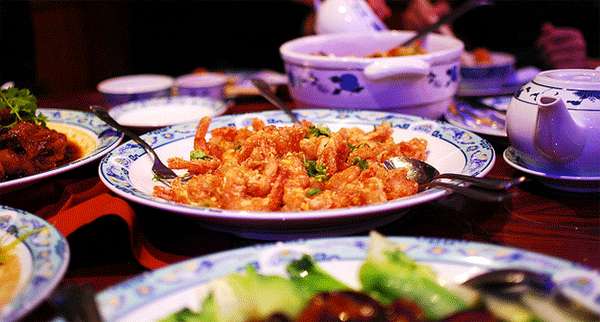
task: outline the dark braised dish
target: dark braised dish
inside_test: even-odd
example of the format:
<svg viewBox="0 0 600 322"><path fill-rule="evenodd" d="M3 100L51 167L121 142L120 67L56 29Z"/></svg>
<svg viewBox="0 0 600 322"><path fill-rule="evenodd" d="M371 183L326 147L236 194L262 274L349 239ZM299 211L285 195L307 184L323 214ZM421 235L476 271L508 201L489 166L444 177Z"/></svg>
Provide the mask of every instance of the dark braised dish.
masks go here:
<svg viewBox="0 0 600 322"><path fill-rule="evenodd" d="M52 169L78 158L81 152L77 145L69 143L67 136L47 127L45 117L37 111L37 103L35 97L26 89L11 88L4 90L0 90L0 181L4 181L31 175Z"/></svg>

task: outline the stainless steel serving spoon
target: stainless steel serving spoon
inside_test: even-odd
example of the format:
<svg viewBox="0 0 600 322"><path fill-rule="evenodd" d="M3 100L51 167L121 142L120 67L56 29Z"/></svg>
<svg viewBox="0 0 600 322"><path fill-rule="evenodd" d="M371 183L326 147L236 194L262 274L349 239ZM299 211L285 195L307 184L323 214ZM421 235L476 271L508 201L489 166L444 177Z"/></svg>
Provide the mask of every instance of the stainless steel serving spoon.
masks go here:
<svg viewBox="0 0 600 322"><path fill-rule="evenodd" d="M418 183L420 192L431 187L439 187L448 189L467 197L487 202L501 202L509 198L512 195L506 191L526 180L523 176L511 179L504 179L482 178L459 174L446 173L442 174L433 166L423 161L406 157L394 157L384 161L384 167L389 170L400 168L408 168L407 177ZM462 181L458 182L437 181L440 179L448 179ZM468 186L458 185L465 182L470 184Z"/></svg>
<svg viewBox="0 0 600 322"><path fill-rule="evenodd" d="M494 270L477 275L469 279L461 284L477 290L483 293L508 299L512 301L519 300L523 302L527 307L529 303L527 299L522 298L532 291L535 296L540 296L565 312L582 321L600 321L600 315L575 299L562 293L560 289L553 281L550 275L523 269L509 269Z"/></svg>
<svg viewBox="0 0 600 322"><path fill-rule="evenodd" d="M448 179L459 180L470 183L474 186L490 190L507 190L515 186L520 184L527 179L523 176L507 179L482 178L459 174L447 173L442 174L433 166L423 161L406 157L394 157L384 161L384 167L387 169L406 168L409 170L407 176L410 179L415 181L420 185L426 185L438 179Z"/></svg>
<svg viewBox="0 0 600 322"><path fill-rule="evenodd" d="M286 113L294 123L301 123L296 116L286 104L280 99L275 95L268 84L264 80L257 78L253 78L251 81L253 85L257 88L262 96L275 106Z"/></svg>
<svg viewBox="0 0 600 322"><path fill-rule="evenodd" d="M136 134L136 133L121 125L109 115L105 109L99 106L92 105L89 108L96 116L114 128L122 132L144 148L154 159L152 169L156 179L165 185L170 186L170 182L168 180L174 179L180 177L163 163L153 148ZM186 175L180 178L185 181L192 177L190 175Z"/></svg>

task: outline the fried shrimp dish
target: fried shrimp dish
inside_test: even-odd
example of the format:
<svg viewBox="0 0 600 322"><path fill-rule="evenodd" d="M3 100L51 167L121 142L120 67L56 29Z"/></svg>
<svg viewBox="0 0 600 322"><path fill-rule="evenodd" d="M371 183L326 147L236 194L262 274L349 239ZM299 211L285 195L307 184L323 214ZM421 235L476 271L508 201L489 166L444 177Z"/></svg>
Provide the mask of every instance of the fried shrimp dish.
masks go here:
<svg viewBox="0 0 600 322"><path fill-rule="evenodd" d="M383 161L394 156L404 156L424 160L426 156L426 140L414 138L406 142L394 143L392 136L392 129L390 123L383 123L369 132L356 128L344 128L336 132L306 121L286 127L267 125L259 119L254 119L251 128L222 127L212 130L210 139L206 142L206 135L211 119L207 117L199 121L189 160L177 157L169 159L168 164L172 169L184 169L194 176L189 180L175 179L170 187L158 186L154 187L154 195L170 201L198 206L237 210L264 211L303 211L358 206L383 202L417 193L418 184L406 178L406 169L385 170Z"/></svg>

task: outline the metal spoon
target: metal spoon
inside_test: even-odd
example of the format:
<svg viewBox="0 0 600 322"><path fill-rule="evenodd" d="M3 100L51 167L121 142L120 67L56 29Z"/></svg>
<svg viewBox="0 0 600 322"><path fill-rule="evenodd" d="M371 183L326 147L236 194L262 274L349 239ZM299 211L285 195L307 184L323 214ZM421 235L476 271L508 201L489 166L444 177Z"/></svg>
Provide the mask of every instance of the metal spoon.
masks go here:
<svg viewBox="0 0 600 322"><path fill-rule="evenodd" d="M286 104L274 94L267 83L261 79L257 78L253 78L251 81L253 85L257 88L262 96L274 105L285 112L291 119L295 124L300 122L296 116Z"/></svg>
<svg viewBox="0 0 600 322"><path fill-rule="evenodd" d="M154 160L153 162L152 171L158 180L169 187L171 183L166 180L178 178L179 177L176 173L166 166L160 159L153 148L135 133L127 128L121 125L108 114L108 112L99 106L92 105L89 108L96 116L114 128L122 132L144 148L148 153L152 155ZM185 181L191 177L191 175L187 175L181 178Z"/></svg>
<svg viewBox="0 0 600 322"><path fill-rule="evenodd" d="M455 9L449 14L441 18L435 23L417 33L416 35L401 43L400 46L407 46L416 40L417 40L438 29L443 25L448 24L452 22L457 18L461 16L465 13L474 8L485 5L489 5L493 3L491 0L471 0L467 1L460 6Z"/></svg>
<svg viewBox="0 0 600 322"><path fill-rule="evenodd" d="M498 269L477 275L469 279L462 284L464 285L491 295L500 296L512 300L521 300L522 296L526 295L530 292L534 292L549 300L552 304L570 314L584 321L600 321L600 315L593 311L587 308L584 304L580 303L575 299L563 294L553 281L551 276L547 274L539 273L523 269ZM528 301L524 301L526 305Z"/></svg>
<svg viewBox="0 0 600 322"><path fill-rule="evenodd" d="M450 174L452 173L441 174L436 168L429 164L419 160L406 157L394 157L384 161L384 167L389 170L400 168L408 168L407 178L416 181L419 185L419 190L424 190L429 187L438 186L446 188L469 197L483 201L498 202L502 201L511 195L504 193L498 193L498 191L505 191L525 181L526 178L522 176L508 180L504 179L481 178L458 174ZM470 183L472 187L468 187L460 186L454 183L437 181L439 179L448 179L459 180ZM495 192L481 190L472 188L473 186L489 190L494 190Z"/></svg>

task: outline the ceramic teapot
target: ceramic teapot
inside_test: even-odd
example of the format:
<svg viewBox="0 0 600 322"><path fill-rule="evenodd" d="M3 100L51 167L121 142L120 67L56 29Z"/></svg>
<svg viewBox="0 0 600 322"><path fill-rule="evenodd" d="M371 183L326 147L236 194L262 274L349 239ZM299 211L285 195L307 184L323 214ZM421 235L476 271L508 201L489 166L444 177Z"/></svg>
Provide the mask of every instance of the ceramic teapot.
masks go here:
<svg viewBox="0 0 600 322"><path fill-rule="evenodd" d="M389 30L385 25L373 11L369 5L365 0L314 0L314 9L316 13L315 26L316 33L320 34L350 32L375 31Z"/></svg>
<svg viewBox="0 0 600 322"><path fill-rule="evenodd" d="M565 69L544 71L540 73L530 82L521 87L512 98L507 111L507 131L510 143L524 163L531 168L568 176L600 176L600 71L588 69Z"/></svg>

